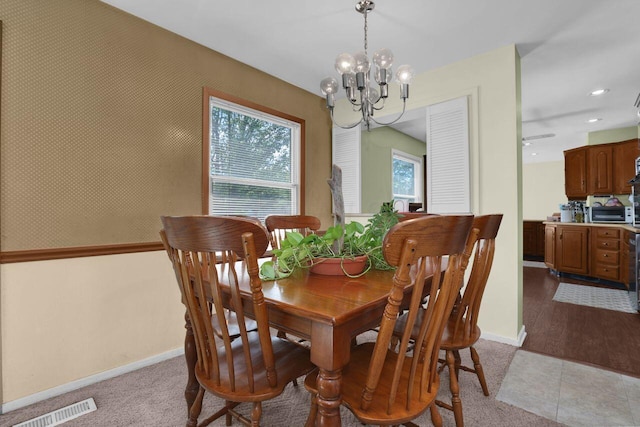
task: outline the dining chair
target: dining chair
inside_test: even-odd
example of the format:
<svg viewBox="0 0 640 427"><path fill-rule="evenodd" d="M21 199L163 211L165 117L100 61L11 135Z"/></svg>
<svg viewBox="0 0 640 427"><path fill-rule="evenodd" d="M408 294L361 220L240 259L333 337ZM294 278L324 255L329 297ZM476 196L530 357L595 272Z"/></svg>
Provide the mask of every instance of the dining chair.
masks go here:
<svg viewBox="0 0 640 427"><path fill-rule="evenodd" d="M229 337L233 340L239 337L241 333L237 318L234 313L227 309L223 310L225 314L226 326L228 330ZM168 243L165 230L161 228L160 232L161 240L170 260L171 260L171 249ZM221 326L219 325L218 316L213 316L211 320L213 329L216 334L222 338ZM245 329L248 331L253 331L257 330L257 325L256 321L250 318L245 318Z"/></svg>
<svg viewBox="0 0 640 427"><path fill-rule="evenodd" d="M268 313L258 272L258 254L263 254L269 243L269 236L264 226L246 218L234 217L197 216L171 217L163 216L162 221L172 263L185 306L193 329L197 356L195 374L199 384L197 396L189 411L188 427L205 426L224 415L229 426L232 416L248 426L259 426L262 410L262 402L280 395L287 383L307 373L313 368L308 350L285 340L270 335ZM226 401L224 407L198 424L205 390ZM236 339L232 339L224 309L230 309L236 317L240 333ZM251 291L249 304L243 300L238 278L242 275L249 278ZM245 309L252 310L258 330L250 333L245 326ZM241 402L253 402L250 419L235 409ZM220 329L216 332L212 326L214 316Z"/></svg>
<svg viewBox="0 0 640 427"><path fill-rule="evenodd" d="M341 386L342 404L354 414L361 423L377 425L398 425L415 426L412 420L430 409L432 422L439 427L443 423L435 402L439 387L438 354L442 332L458 292L463 273L462 260L465 245L473 220L473 216L432 216L400 222L389 230L383 241L383 255L390 265L397 267L390 285L390 291L375 342L362 343L352 349L349 364L343 369ZM406 326L397 352L390 349L390 342L400 307L403 302L405 287L412 285L406 319ZM312 395L310 412L306 426L313 426L317 413L317 371L313 371L305 377L305 386ZM423 357L407 352L414 324L424 303L426 308L415 343ZM448 257L447 269L442 269L444 257ZM431 296L423 303L423 296L427 291Z"/></svg>
<svg viewBox="0 0 640 427"><path fill-rule="evenodd" d="M307 215L270 215L265 218L265 224L270 234L272 248L277 249L281 248L281 243L286 237L286 233L290 231L296 231L306 236L319 230L321 226L321 222L318 217Z"/></svg>
<svg viewBox="0 0 640 427"><path fill-rule="evenodd" d="M453 411L457 427L463 427L464 423L463 417L462 404L459 394L459 386L458 379L460 370L475 373L485 396L490 396L480 359L474 345L480 337L481 331L477 324L479 312L483 295L492 266L495 249L495 241L502 219L503 214L495 214L474 217L473 228L478 230L470 273L460 300L456 302L444 330L440 348L446 352L446 357L440 367L439 372L446 366L449 371L449 380L451 395L451 403L437 401L437 405ZM469 347L473 368L462 365L459 351Z"/></svg>

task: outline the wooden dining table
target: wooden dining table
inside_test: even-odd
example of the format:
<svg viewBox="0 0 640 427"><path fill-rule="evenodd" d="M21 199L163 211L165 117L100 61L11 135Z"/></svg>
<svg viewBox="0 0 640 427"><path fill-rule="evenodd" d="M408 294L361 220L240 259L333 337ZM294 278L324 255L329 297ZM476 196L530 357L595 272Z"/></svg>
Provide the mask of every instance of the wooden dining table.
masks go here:
<svg viewBox="0 0 640 427"><path fill-rule="evenodd" d="M392 284L393 271L371 270L359 278L352 278L345 276L327 276L310 273L308 269L297 269L290 277L273 281L263 281L263 292L268 308L270 325L275 329L308 340L310 344L311 361L319 368L318 381L318 409L317 426L340 426L341 381L342 370L349 362L353 339L358 335L379 325ZM188 380L185 396L189 408L193 402L198 390L198 384L195 375L196 354L193 334L187 317L186 327L185 354L188 370ZM253 311L247 269L242 267L238 278L243 296L245 315L251 316ZM404 293L408 301L411 286L407 286Z"/></svg>

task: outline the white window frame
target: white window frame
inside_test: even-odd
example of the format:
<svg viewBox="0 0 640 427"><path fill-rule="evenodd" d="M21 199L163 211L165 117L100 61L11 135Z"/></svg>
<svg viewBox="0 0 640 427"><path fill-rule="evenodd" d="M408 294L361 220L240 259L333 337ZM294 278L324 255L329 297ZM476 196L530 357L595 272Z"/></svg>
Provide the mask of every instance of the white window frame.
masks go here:
<svg viewBox="0 0 640 427"><path fill-rule="evenodd" d="M266 108L260 109L252 108L251 106L239 104L215 95L205 90L207 116L206 120L207 126L203 135L206 139L202 144L207 144L206 151L210 154L211 136L211 112L213 108L219 108L262 120L271 122L291 129L291 145L290 149L291 173L291 181L287 183L273 181L224 176L215 176L210 174L210 156L205 157L203 152L203 185L206 178L206 192L203 196L203 214L210 214L213 203L211 199L213 183L217 182L235 184L261 186L271 188L282 188L291 190L291 210L289 214L299 214L303 212L301 205L302 196L303 178L301 172L301 158L303 150L302 133L303 126L301 121L290 120L277 114L278 112ZM239 210L233 214L242 215L249 213Z"/></svg>
<svg viewBox="0 0 640 427"><path fill-rule="evenodd" d="M392 149L391 162L391 182L392 196L394 200L404 200L413 199L417 203L421 203L423 191L422 187L423 177L423 162L421 158L396 149ZM404 194L397 194L393 193L394 183L394 175L393 162L396 158L406 162L412 163L414 167L414 185L415 193L414 195Z"/></svg>

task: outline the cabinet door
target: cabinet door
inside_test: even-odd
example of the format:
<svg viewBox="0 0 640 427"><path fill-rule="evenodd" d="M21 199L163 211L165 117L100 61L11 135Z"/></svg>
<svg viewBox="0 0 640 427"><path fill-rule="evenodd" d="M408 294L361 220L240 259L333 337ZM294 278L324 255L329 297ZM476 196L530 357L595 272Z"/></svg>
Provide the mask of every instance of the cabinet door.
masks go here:
<svg viewBox="0 0 640 427"><path fill-rule="evenodd" d="M635 159L640 156L640 149L638 139L633 139L631 140L615 144L613 150L613 163L615 166L613 169L613 186L614 184L613 194L631 194L631 187L628 181L635 177Z"/></svg>
<svg viewBox="0 0 640 427"><path fill-rule="evenodd" d="M589 228L578 226L558 226L556 238L556 269L559 271L580 274L588 274L588 244Z"/></svg>
<svg viewBox="0 0 640 427"><path fill-rule="evenodd" d="M545 226L542 222L538 222L536 226L536 250L535 255L539 257L544 257L545 251Z"/></svg>
<svg viewBox="0 0 640 427"><path fill-rule="evenodd" d="M595 195L608 195L613 194L613 174L612 170L613 162L613 146L609 144L596 145L588 148L588 193Z"/></svg>
<svg viewBox="0 0 640 427"><path fill-rule="evenodd" d="M585 199L587 195L587 147L581 147L579 148L565 151L565 193L569 199Z"/></svg>
<svg viewBox="0 0 640 427"><path fill-rule="evenodd" d="M556 234L556 225L545 225L545 236L544 240L545 244L544 257L544 261L546 266L552 269L556 269L555 264L555 252L556 244L555 240Z"/></svg>
<svg viewBox="0 0 640 427"><path fill-rule="evenodd" d="M535 222L528 221L524 221L523 226L523 256L528 257L535 256L536 248L537 248L536 231Z"/></svg>

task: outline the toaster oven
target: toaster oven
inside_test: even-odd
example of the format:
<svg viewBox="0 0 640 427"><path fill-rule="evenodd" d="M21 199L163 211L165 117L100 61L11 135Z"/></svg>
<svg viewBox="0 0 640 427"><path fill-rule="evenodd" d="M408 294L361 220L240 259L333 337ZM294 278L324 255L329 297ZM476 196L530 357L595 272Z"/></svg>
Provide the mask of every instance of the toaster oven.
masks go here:
<svg viewBox="0 0 640 427"><path fill-rule="evenodd" d="M592 206L589 210L589 221L593 223L633 223L633 208L629 206Z"/></svg>

